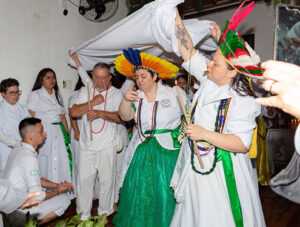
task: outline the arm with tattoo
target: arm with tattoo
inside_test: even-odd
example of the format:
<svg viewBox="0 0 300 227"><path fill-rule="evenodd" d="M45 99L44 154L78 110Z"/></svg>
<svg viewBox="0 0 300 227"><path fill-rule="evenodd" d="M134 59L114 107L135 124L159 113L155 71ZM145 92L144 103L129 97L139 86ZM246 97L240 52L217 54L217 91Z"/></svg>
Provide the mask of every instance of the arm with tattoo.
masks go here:
<svg viewBox="0 0 300 227"><path fill-rule="evenodd" d="M178 9L177 11L176 9L177 13L175 21L175 33L178 45L178 48L182 57L184 61L188 61L196 52L195 48L193 46L192 40L185 27L179 14Z"/></svg>

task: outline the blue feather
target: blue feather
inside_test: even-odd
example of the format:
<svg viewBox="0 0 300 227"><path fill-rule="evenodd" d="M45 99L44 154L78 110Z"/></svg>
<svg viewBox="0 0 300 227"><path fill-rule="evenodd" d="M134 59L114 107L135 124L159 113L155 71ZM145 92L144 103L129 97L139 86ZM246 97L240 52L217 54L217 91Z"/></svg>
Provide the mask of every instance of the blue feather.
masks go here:
<svg viewBox="0 0 300 227"><path fill-rule="evenodd" d="M126 59L132 64L136 66L141 66L142 64L142 63L140 55L140 51L137 49L128 48L128 50L123 49L123 53Z"/></svg>

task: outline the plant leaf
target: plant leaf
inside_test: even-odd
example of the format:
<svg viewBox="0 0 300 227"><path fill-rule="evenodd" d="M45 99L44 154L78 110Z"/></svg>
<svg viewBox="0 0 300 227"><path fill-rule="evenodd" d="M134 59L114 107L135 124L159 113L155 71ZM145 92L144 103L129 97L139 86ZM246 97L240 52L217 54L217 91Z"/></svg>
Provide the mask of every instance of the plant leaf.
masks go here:
<svg viewBox="0 0 300 227"><path fill-rule="evenodd" d="M73 216L68 223L69 224L75 224L80 221L82 213L79 214L74 216Z"/></svg>
<svg viewBox="0 0 300 227"><path fill-rule="evenodd" d="M59 222L54 226L57 227L66 227L67 225L67 221L65 220L63 220Z"/></svg>

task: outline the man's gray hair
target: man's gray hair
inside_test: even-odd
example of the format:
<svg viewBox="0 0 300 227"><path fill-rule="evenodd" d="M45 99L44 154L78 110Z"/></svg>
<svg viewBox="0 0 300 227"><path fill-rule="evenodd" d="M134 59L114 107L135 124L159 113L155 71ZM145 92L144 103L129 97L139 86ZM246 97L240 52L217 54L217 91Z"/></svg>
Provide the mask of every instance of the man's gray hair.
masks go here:
<svg viewBox="0 0 300 227"><path fill-rule="evenodd" d="M97 69L97 68L101 69L106 68L109 72L110 70L110 68L108 64L102 62L98 62L100 63L95 64L93 68L93 70Z"/></svg>

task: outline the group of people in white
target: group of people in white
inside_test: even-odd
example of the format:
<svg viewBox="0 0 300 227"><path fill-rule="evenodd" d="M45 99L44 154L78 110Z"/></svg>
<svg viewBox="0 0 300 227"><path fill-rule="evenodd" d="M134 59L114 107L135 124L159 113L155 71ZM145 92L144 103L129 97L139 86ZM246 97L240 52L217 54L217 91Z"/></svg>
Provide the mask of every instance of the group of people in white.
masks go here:
<svg viewBox="0 0 300 227"><path fill-rule="evenodd" d="M265 223L256 181L250 159L247 153L251 145L253 132L256 126L255 118L261 113L259 103L281 108L299 118L300 112L287 101L286 86L297 86L299 82L286 84L269 66L275 67L272 62L263 64L267 70L264 75L267 79L264 83L264 88L277 96L256 100L247 77L262 77L261 68L258 67L259 59L253 50L236 34L232 25L222 31L216 23L212 23L211 34L219 43L219 50L215 52L210 62L195 49L191 39L177 11L175 22L176 37L179 51L184 62L183 67L200 81L200 85L193 97L187 97L185 91L187 86L185 77L177 78L182 90L164 85L158 80L174 78L178 69L175 65L151 55L130 49L126 50L115 61L115 69L122 74L136 80L127 80L121 90L112 86L110 66L104 63L97 63L94 67L90 78L75 53L70 55L76 64L82 83L71 95L68 106L71 128L67 126L66 113L59 90L55 72L49 68L41 69L25 106L18 103L21 92L19 82L15 79L9 78L2 81L0 87L3 99L0 104L0 155L1 201L0 210L5 213L6 220L14 226L23 226L27 210L32 217L37 216L41 225L62 215L69 206L72 199L76 198L77 214L81 213L81 220L90 219L93 198L99 198L98 215L104 214L111 215L116 209L115 226L265 226ZM191 122L182 123L183 107L189 104L192 98L189 114ZM124 122L135 119L135 124L130 142ZM300 69L287 65L283 66L292 70L283 73L292 73ZM185 136L180 145L178 138L180 134ZM231 53L222 45L230 45Z"/></svg>

